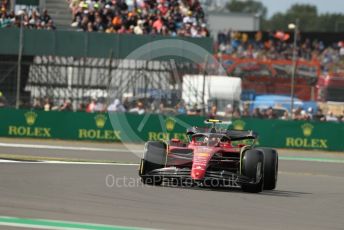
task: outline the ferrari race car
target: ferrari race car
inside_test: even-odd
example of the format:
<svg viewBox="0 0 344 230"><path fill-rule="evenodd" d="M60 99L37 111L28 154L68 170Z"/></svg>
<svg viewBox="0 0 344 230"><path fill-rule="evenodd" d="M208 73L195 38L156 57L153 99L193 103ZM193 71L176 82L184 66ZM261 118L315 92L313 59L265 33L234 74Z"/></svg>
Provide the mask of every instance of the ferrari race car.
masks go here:
<svg viewBox="0 0 344 230"><path fill-rule="evenodd" d="M257 193L266 190L272 190L276 188L278 169L278 154L276 150L268 148L255 148L255 142L258 136L252 131L240 131L224 129L220 126L226 123L218 120L207 120L206 123L211 125L211 128L200 128L194 127L187 130L187 135L189 139L188 143L184 143L178 139L173 139L168 143L161 141L150 141L145 144L143 156L140 163L139 174L144 184L155 185L160 185L164 182L168 182L179 185L184 185L212 187L228 187L241 188L243 191Z"/></svg>

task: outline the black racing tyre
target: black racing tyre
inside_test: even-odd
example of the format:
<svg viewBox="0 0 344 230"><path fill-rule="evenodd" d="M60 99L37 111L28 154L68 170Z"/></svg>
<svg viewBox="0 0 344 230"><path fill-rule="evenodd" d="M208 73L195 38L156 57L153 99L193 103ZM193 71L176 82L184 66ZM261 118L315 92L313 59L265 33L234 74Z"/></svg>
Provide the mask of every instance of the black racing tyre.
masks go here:
<svg viewBox="0 0 344 230"><path fill-rule="evenodd" d="M267 190L271 190L275 189L277 184L278 170L278 154L276 150L269 148L259 148L259 150L263 152L264 156L264 189Z"/></svg>
<svg viewBox="0 0 344 230"><path fill-rule="evenodd" d="M259 182L255 184L246 183L242 184L242 187L243 191L247 192L256 193L262 192L264 187L264 156L262 152L256 149L249 149L251 150L246 150L243 154L241 161L241 171L242 175L243 175L256 180L259 180Z"/></svg>
<svg viewBox="0 0 344 230"><path fill-rule="evenodd" d="M157 169L162 168L165 166L166 154L166 149L167 147L165 143L157 141L150 141L145 144L145 145L143 157L141 160L139 171L139 176L141 177L142 181L144 184L155 185L160 185L162 182L162 177L158 176L154 176L146 175L153 170Z"/></svg>

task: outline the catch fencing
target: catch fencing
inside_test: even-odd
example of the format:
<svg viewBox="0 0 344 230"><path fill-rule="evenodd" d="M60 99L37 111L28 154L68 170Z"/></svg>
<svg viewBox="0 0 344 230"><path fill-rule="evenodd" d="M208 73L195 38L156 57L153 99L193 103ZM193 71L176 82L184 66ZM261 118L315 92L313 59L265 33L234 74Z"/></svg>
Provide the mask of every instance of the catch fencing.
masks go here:
<svg viewBox="0 0 344 230"><path fill-rule="evenodd" d="M7 107L28 108L37 100L42 101L46 99L52 100L54 104L60 105L64 100L68 99L73 102L74 109L89 102L90 98L98 98L107 99L110 92L113 98L119 98L130 97L134 100L140 100L153 97L157 92L169 100L169 104L174 105L180 100L181 90L180 78L186 74L201 74L205 71L199 66L205 61L205 57L199 57L194 54L196 61L185 58L191 55L185 44L191 44L207 53L212 53L212 40L208 38L185 38L161 36L140 36L124 34L89 33L70 31L61 31L33 30L12 28L0 29L0 92L6 99ZM156 47L163 42L173 45L173 55L169 54L164 55L164 48Z"/></svg>

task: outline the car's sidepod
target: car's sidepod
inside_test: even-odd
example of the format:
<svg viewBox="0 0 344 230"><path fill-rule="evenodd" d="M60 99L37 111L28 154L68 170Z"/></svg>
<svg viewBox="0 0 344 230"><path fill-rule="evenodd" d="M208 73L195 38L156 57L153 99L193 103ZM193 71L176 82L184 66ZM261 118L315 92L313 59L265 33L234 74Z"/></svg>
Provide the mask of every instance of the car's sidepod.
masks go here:
<svg viewBox="0 0 344 230"><path fill-rule="evenodd" d="M213 147L209 147L201 146L200 147L196 147L194 150L193 159L193 163L192 167L191 174L192 179L196 180L200 180L204 179L205 175L208 165L209 162L213 156L217 151L217 149Z"/></svg>

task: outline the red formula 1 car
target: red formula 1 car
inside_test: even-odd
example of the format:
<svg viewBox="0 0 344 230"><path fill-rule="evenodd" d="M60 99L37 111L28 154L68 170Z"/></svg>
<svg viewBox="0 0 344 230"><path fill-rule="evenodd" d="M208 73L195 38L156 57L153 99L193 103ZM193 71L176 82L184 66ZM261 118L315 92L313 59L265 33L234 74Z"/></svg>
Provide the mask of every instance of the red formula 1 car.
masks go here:
<svg viewBox="0 0 344 230"><path fill-rule="evenodd" d="M139 174L144 184L159 185L165 182L173 182L179 185L195 185L216 187L220 186L241 188L247 192L260 192L264 190L272 190L276 188L278 169L278 154L276 150L268 148L255 148L254 146L257 135L251 131L240 131L221 129L220 126L225 123L218 120L207 120L206 123L211 124L211 128L200 128L194 127L186 131L189 138L189 143L184 143L177 139L172 139L168 144L162 141L150 141L145 144L144 153L140 163Z"/></svg>

